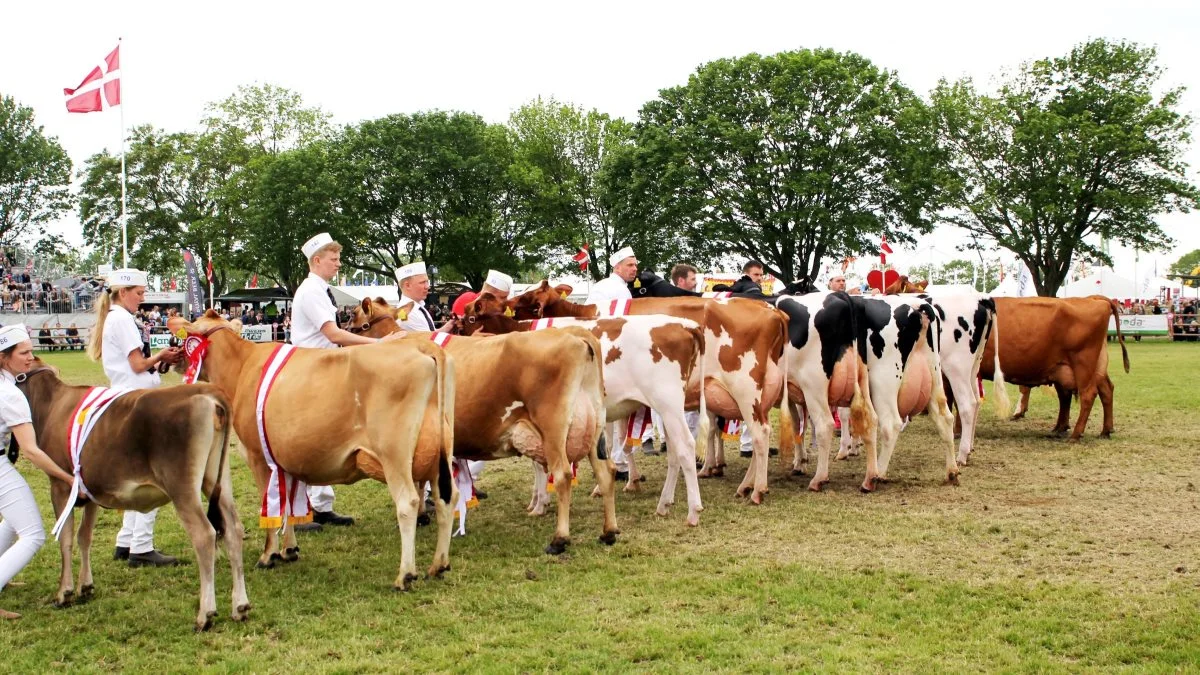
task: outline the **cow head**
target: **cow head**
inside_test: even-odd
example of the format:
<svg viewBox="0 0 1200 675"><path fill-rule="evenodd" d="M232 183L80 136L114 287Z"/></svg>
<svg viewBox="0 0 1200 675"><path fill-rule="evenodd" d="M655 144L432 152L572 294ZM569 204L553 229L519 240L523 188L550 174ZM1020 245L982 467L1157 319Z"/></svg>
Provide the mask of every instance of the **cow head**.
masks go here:
<svg viewBox="0 0 1200 675"><path fill-rule="evenodd" d="M499 335L523 330L522 326L515 319L502 313L493 312L469 314L457 323L457 333L465 336L476 335Z"/></svg>
<svg viewBox="0 0 1200 675"><path fill-rule="evenodd" d="M465 316L498 314L511 316L513 312L507 301L501 299L489 292L485 291L478 296L474 301L467 305L465 312Z"/></svg>
<svg viewBox="0 0 1200 675"><path fill-rule="evenodd" d="M885 288L884 294L891 295L906 293L923 293L928 285L928 280L919 281L915 282L905 275L901 275Z"/></svg>
<svg viewBox="0 0 1200 675"><path fill-rule="evenodd" d="M400 330L397 322L405 320L414 303L410 302L397 308L392 308L381 296L374 299L365 298L360 305L356 306L353 311L353 317L349 328L351 332L369 337L381 337Z"/></svg>
<svg viewBox="0 0 1200 675"><path fill-rule="evenodd" d="M547 308L565 299L571 293L572 287L565 285L551 287L547 281L543 280L541 284L527 291L523 294L509 301L509 305L513 310L516 320L531 320L540 318L545 315Z"/></svg>
<svg viewBox="0 0 1200 675"><path fill-rule="evenodd" d="M658 297L699 297L703 294L684 290L678 287L649 270L641 270L634 281L629 283L628 287L633 298Z"/></svg>

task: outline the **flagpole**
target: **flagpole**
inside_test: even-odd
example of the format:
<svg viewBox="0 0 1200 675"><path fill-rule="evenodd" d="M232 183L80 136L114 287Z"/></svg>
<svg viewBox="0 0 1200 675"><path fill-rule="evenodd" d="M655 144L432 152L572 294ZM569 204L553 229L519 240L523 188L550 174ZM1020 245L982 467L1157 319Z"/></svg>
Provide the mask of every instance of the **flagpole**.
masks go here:
<svg viewBox="0 0 1200 675"><path fill-rule="evenodd" d="M127 240L127 200L126 195L127 189L125 131L123 111L125 107L125 92L122 90L120 99L119 112L121 131L121 210L122 246L122 268L128 268ZM118 38L118 51L122 44L122 38ZM120 58L124 61L126 55L122 54ZM122 66L122 80L124 74Z"/></svg>
<svg viewBox="0 0 1200 675"><path fill-rule="evenodd" d="M209 309L214 309L214 297L212 275L209 275ZM211 242L209 242L207 246L207 265L211 267L211 261L212 253Z"/></svg>

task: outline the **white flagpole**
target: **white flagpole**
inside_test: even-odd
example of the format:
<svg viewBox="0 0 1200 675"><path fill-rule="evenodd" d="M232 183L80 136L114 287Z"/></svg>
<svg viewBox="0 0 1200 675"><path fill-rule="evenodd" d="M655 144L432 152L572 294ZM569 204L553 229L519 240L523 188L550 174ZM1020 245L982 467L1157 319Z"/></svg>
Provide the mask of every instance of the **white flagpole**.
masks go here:
<svg viewBox="0 0 1200 675"><path fill-rule="evenodd" d="M125 106L125 89L123 81L120 94L121 98L119 106L120 110L121 142L121 211L122 245L122 268L128 268L127 235L126 181L127 183L126 168L125 130L123 114ZM124 65L125 55L119 52L121 61L121 79L124 80ZM118 37L118 51L122 44L122 39Z"/></svg>
<svg viewBox="0 0 1200 675"><path fill-rule="evenodd" d="M213 283L211 277L209 279L209 309L214 309L214 300ZM211 261L212 253L211 242L208 242L207 248L206 273L207 271L207 266L211 266Z"/></svg>

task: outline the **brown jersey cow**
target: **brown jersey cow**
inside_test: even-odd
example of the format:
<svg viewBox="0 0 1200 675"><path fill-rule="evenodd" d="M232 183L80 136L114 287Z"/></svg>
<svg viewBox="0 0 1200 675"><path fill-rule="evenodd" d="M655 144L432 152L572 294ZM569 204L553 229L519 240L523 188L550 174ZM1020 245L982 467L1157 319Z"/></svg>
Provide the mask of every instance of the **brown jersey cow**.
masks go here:
<svg viewBox="0 0 1200 675"><path fill-rule="evenodd" d="M1104 419L1101 437L1107 437L1113 432L1113 385L1107 371L1109 358L1106 344L1109 316L1118 316L1118 336L1121 346L1125 371L1129 372L1129 359L1119 327L1119 309L1114 301L1099 295L1085 298L995 298L997 321L1005 342L999 361L1008 382L1028 387L1053 384L1059 392L1060 410L1055 433L1067 433L1071 392L1077 392L1080 399L1080 414L1069 440L1078 442L1086 426L1094 400L1099 394L1104 411ZM992 333L988 340L980 367L979 376L992 380L996 333Z"/></svg>
<svg viewBox="0 0 1200 675"><path fill-rule="evenodd" d="M229 438L230 408L228 401L214 386L202 386L133 390L116 398L96 421L80 452L80 478L89 496L78 534L81 558L79 599L88 600L93 592L90 550L98 507L147 511L171 502L196 551L201 584L199 611L194 623L197 631L209 629L216 612L214 573L217 536L221 537L231 566L233 582L233 620L246 620L250 609L242 568L243 529L237 514L226 456ZM70 386L61 381L56 370L38 361L30 372L19 377L19 386L29 401L33 426L41 448L64 470L73 471L69 439L71 424L91 386ZM59 542L63 568L55 604L64 607L75 600L71 567L74 514L68 515ZM68 503L72 485L51 480L51 495L56 515L76 505ZM205 494L210 498L207 519L200 501Z"/></svg>

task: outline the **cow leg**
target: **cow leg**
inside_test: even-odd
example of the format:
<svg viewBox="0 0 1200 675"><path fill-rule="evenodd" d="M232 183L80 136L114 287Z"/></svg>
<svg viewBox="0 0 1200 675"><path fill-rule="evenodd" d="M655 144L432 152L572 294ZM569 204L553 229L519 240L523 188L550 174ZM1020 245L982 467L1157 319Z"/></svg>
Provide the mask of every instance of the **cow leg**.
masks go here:
<svg viewBox="0 0 1200 675"><path fill-rule="evenodd" d="M453 505L458 503L457 490L448 458L442 455L439 459L439 477L432 482L432 496L435 507L435 519L437 527L437 537L433 559L427 574L429 578L440 578L445 571L450 569L449 553L453 522ZM444 472L445 478L441 477Z"/></svg>
<svg viewBox="0 0 1200 675"><path fill-rule="evenodd" d="M831 411L827 402L822 400L818 403L810 403L808 407L809 419L817 446L817 467L815 473L808 486L809 491L820 491L823 485L828 482L831 446L834 428Z"/></svg>
<svg viewBox="0 0 1200 675"><path fill-rule="evenodd" d="M72 567L72 544L74 536L74 519L73 506L66 503L69 496L69 486L64 485L57 481L51 481L51 496L56 518L61 516L63 509L72 509L65 522L63 529L58 536L61 559L61 566L60 585L55 597L54 606L60 608L70 606L75 601L74 585Z"/></svg>
<svg viewBox="0 0 1200 675"><path fill-rule="evenodd" d="M797 449L793 456L792 476L803 475L809 460L809 446L804 442L806 434L809 430L809 424L807 407L790 400L789 404L793 406L793 419L798 420L800 425L796 441Z"/></svg>
<svg viewBox="0 0 1200 675"><path fill-rule="evenodd" d="M227 466L222 478L222 487L218 504L224 524L222 542L231 567L232 589L232 609L231 618L236 621L245 621L248 617L251 607L247 594L243 564L243 546L245 531L237 512L237 508L233 498L233 489L231 477Z"/></svg>
<svg viewBox="0 0 1200 675"><path fill-rule="evenodd" d="M80 590L78 598L80 602L86 602L92 598L94 590L90 556L94 530L99 508L94 502L89 502L84 508L83 517L81 521L77 539L81 556L81 563L79 577Z"/></svg>
<svg viewBox="0 0 1200 675"><path fill-rule="evenodd" d="M1106 373L1098 380L1098 392L1102 404L1104 416L1103 425L1100 437L1106 439L1110 438L1114 430L1114 401L1115 385Z"/></svg>
<svg viewBox="0 0 1200 675"><path fill-rule="evenodd" d="M702 425L702 431L707 428L707 433L702 440L705 447L705 455L703 467L698 473L698 477L706 478L723 476L724 461L723 444L720 427L718 426L714 415L709 415L707 426ZM721 455L718 461L718 451Z"/></svg>
<svg viewBox="0 0 1200 675"><path fill-rule="evenodd" d="M1076 380L1079 385L1079 392L1080 404L1079 415L1074 429L1069 438L1069 442L1078 442L1083 434L1090 416L1090 412L1098 393L1098 386L1097 382L1099 378L1094 375L1084 384L1077 371Z"/></svg>
<svg viewBox="0 0 1200 675"><path fill-rule="evenodd" d="M1070 429L1070 411L1071 407L1072 391L1055 382L1054 386L1058 401L1058 416L1054 427L1050 434L1060 437L1066 435Z"/></svg>
<svg viewBox="0 0 1200 675"><path fill-rule="evenodd" d="M256 495L260 502L266 492L270 476L270 471L261 453L247 447L244 455L251 470L257 489ZM263 569L274 568L276 564L283 561L283 557L279 552L279 528L265 528L265 533L263 550L256 564L256 568Z"/></svg>
<svg viewBox="0 0 1200 675"><path fill-rule="evenodd" d="M401 560L398 574L393 586L394 590L407 591L411 589L411 583L418 578L415 561L415 542L418 508L421 501L421 495L412 479L411 465L399 467L394 466L394 462L389 461L384 467L389 491L394 501L401 538Z"/></svg>
<svg viewBox="0 0 1200 675"><path fill-rule="evenodd" d="M688 525L695 526L699 524L699 514L703 510L694 459L695 453L694 440L688 428L680 407L677 411L673 409L670 413L663 411L662 420L668 442L668 479L664 485L657 512L661 516L666 516L670 505L674 503L675 477L682 469L688 500ZM669 465L674 457L674 467Z"/></svg>
<svg viewBox="0 0 1200 675"><path fill-rule="evenodd" d="M895 448L902 425L902 421L894 403L889 401L881 409L877 404L876 409L879 419L879 431L878 474L879 479L886 482L890 460Z"/></svg>
<svg viewBox="0 0 1200 675"><path fill-rule="evenodd" d="M1031 388L1026 386L1019 386L1021 397L1010 419L1014 421L1023 418L1028 410L1030 397Z"/></svg>
<svg viewBox="0 0 1200 675"><path fill-rule="evenodd" d="M942 375L934 365L933 384L933 390L927 408L927 412L934 422L943 441L946 445L946 479L949 484L957 485L959 473L958 466L956 462L953 429L953 416L949 410L946 398Z"/></svg>
<svg viewBox="0 0 1200 675"><path fill-rule="evenodd" d="M614 544L617 536L620 532L617 525L615 502L615 486L614 469L611 463L599 457L594 443L588 456L602 501L604 525L600 541L608 545ZM568 469L566 478L568 486L570 485L570 473Z"/></svg>
<svg viewBox="0 0 1200 675"><path fill-rule="evenodd" d="M543 516L550 500L547 484L547 474L542 465L535 461L531 460L533 467L533 481L531 501L527 509L528 515L539 516Z"/></svg>
<svg viewBox="0 0 1200 675"><path fill-rule="evenodd" d="M180 521L191 540L197 555L197 563L200 579L200 594L199 609L194 626L196 631L206 631L211 627L213 618L217 613L214 577L214 572L216 545L216 533L212 525L206 518L198 493L187 491L183 494L171 496Z"/></svg>
<svg viewBox="0 0 1200 675"><path fill-rule="evenodd" d="M957 458L957 465L965 466L972 451L978 418L979 404L978 390L975 377L971 373L953 372L947 374L941 385L946 397L946 409L949 413L952 400L958 415L952 415L954 422L952 434L959 437L959 448ZM949 392L945 389L947 381L949 385ZM935 397L931 397L930 404L932 405Z"/></svg>
<svg viewBox="0 0 1200 675"><path fill-rule="evenodd" d="M547 554L556 555L564 553L570 542L570 508L572 487L570 465L565 457L565 453L561 453L562 456L554 457L547 468L549 472L553 474L555 482L557 502L557 514L555 534L551 542L545 549Z"/></svg>
<svg viewBox="0 0 1200 675"><path fill-rule="evenodd" d="M836 456L836 460L846 460L852 455L858 454L854 450L854 441L849 422L849 407L838 408L839 419L843 420L841 426L839 451ZM834 431L837 430L835 425Z"/></svg>
<svg viewBox="0 0 1200 675"><path fill-rule="evenodd" d="M751 501L755 504L761 504L764 496L768 492L767 479L767 469L769 462L769 450L770 428L766 423L755 420L752 414L744 416L751 435L753 451L752 461L736 494L740 496L749 496Z"/></svg>
<svg viewBox="0 0 1200 675"><path fill-rule="evenodd" d="M627 446L625 452L625 456L628 467L628 479L626 484L623 489L624 492L629 493L640 492L641 488L640 482L644 479L637 470L634 455L634 450L641 445L636 446Z"/></svg>

